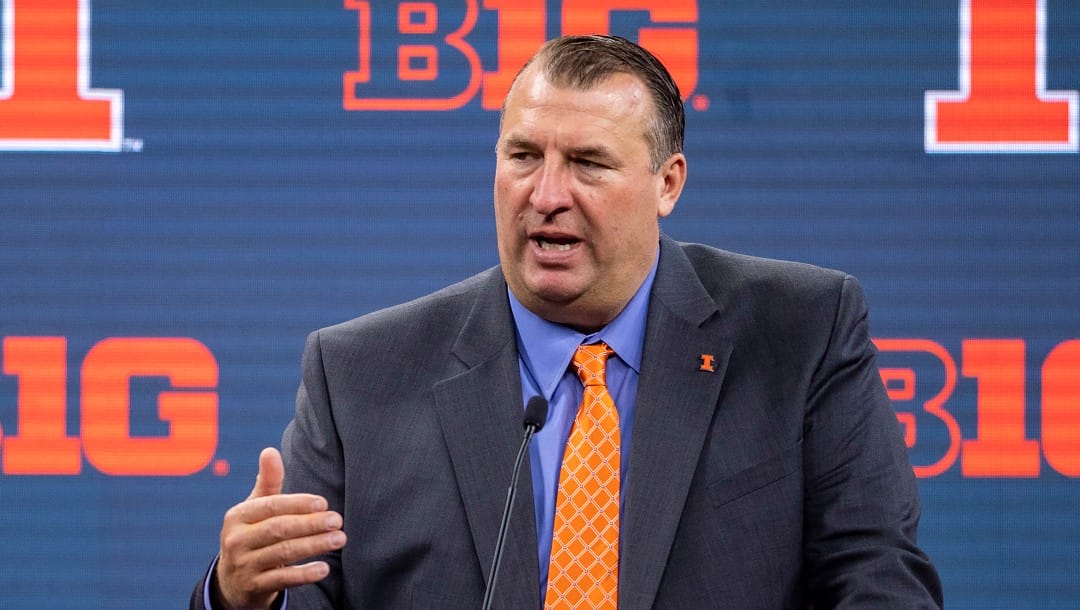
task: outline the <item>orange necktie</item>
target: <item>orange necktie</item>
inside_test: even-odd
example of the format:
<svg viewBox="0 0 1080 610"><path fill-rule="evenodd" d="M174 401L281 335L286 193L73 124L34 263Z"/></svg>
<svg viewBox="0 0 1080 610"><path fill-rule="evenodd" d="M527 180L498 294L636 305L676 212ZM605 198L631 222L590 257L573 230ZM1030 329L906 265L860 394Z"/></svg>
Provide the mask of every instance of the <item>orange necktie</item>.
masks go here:
<svg viewBox="0 0 1080 610"><path fill-rule="evenodd" d="M606 360L614 352L604 343L579 346L572 361L585 388L582 400L567 443L560 473L545 610L571 610L575 609L616 610L618 587L620 472L620 435L618 414L606 384L605 371Z"/></svg>

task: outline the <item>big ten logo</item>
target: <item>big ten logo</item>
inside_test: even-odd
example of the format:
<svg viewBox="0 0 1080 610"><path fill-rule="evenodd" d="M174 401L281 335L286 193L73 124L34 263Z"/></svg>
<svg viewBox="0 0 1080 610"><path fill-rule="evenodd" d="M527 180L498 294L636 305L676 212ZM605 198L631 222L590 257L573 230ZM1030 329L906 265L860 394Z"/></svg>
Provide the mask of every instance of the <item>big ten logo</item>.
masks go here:
<svg viewBox="0 0 1080 610"><path fill-rule="evenodd" d="M549 18L557 19L563 35L636 31L636 41L653 53L667 66L685 99L695 90L698 76L697 0L562 0L559 12L549 11L547 0L482 0L483 16L479 0L464 0L440 2L344 0L345 9L357 11L359 23L358 69L344 74L344 108L348 110L408 110L444 111L462 107L479 95L483 109L499 109L517 71L548 38ZM494 34L471 36L480 21L491 27L481 28ZM493 59L494 69L485 70L481 57ZM707 105L705 97L694 98L694 106L700 109ZM620 27L612 28L615 19Z"/></svg>
<svg viewBox="0 0 1080 610"><path fill-rule="evenodd" d="M1080 477L1080 339L1060 343L1043 358L1040 367L1029 373L1026 341L1019 339L964 339L957 359L938 342L925 339L877 339L879 372L901 423L916 475L927 478L942 474L959 461L962 477L1038 477L1044 460L1055 472L1068 477ZM1039 417L1029 419L1028 398L1028 376L1038 381ZM959 384L974 386L975 401L960 400Z"/></svg>
<svg viewBox="0 0 1080 610"><path fill-rule="evenodd" d="M1047 0L961 0L959 18L959 91L926 91L925 96L925 150L932 153L949 152L974 153L1001 152L1008 153L1077 152L1080 148L1078 133L1078 96L1076 90L1051 91L1047 86Z"/></svg>
<svg viewBox="0 0 1080 610"><path fill-rule="evenodd" d="M95 344L84 357L78 376L81 400L77 435L69 434L67 399L69 376L67 369L67 340L63 337L5 337L2 344L3 374L15 377L17 388L17 421L5 421L0 436L3 475L73 475L81 473L84 459L97 470L108 475L184 476L200 471L210 463L218 444L218 365L213 355L202 343L190 338L107 338ZM156 393L156 413L133 418L133 393ZM226 474L227 462L219 461L212 466L216 474ZM135 424L144 429L136 435Z"/></svg>
<svg viewBox="0 0 1080 610"><path fill-rule="evenodd" d="M91 88L90 61L91 44L89 0L0 0L0 144L0 150L83 151L120 151L123 145L123 91Z"/></svg>

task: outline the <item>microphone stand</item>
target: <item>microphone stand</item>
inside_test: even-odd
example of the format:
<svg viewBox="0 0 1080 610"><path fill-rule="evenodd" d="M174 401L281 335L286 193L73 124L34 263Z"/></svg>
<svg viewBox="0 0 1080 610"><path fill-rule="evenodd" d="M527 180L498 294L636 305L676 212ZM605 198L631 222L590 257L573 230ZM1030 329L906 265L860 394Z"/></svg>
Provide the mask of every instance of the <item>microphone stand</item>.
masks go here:
<svg viewBox="0 0 1080 610"><path fill-rule="evenodd" d="M484 610L490 610L497 577L499 570L513 503L516 496L516 484L519 477L519 472L527 448L533 435L542 427L546 420L548 402L539 396L534 396L528 402L524 415L525 434L516 458L501 520L491 567L486 585L482 608Z"/></svg>

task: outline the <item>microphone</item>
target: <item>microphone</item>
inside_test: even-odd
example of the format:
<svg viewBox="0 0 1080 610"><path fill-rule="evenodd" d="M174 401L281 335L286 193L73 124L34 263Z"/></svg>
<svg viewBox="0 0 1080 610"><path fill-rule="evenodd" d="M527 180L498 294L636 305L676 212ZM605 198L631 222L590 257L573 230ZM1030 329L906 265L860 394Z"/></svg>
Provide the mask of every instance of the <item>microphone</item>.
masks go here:
<svg viewBox="0 0 1080 610"><path fill-rule="evenodd" d="M527 401L523 421L525 433L516 458L498 533L495 550L485 590L482 609L490 610L496 581L501 562L501 558L512 507L516 493L516 485L524 455L533 435L542 428L546 421L548 409L548 401L540 396L534 396Z"/></svg>

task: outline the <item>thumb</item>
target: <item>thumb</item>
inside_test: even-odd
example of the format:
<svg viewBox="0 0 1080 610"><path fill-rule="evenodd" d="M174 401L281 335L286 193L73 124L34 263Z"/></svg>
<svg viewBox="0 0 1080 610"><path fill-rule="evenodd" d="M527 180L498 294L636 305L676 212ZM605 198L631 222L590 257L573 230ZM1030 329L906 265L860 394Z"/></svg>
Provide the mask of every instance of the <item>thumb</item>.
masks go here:
<svg viewBox="0 0 1080 610"><path fill-rule="evenodd" d="M259 469L255 484L249 498L280 494L284 476L284 467L281 455L277 449L268 447L262 450L259 457Z"/></svg>

